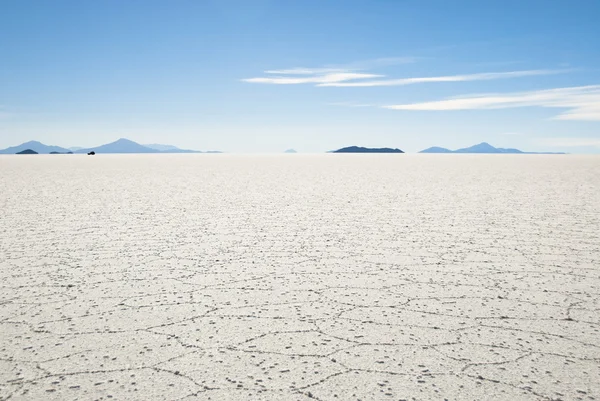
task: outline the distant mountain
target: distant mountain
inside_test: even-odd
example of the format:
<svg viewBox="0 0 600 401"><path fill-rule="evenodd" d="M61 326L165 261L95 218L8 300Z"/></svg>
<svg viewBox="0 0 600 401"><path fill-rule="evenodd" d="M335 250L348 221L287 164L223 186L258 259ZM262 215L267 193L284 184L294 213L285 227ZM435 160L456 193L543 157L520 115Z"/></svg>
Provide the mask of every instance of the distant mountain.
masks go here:
<svg viewBox="0 0 600 401"><path fill-rule="evenodd" d="M523 153L522 151L515 149L510 149L496 148L485 142L466 148L457 149L452 153Z"/></svg>
<svg viewBox="0 0 600 401"><path fill-rule="evenodd" d="M454 152L450 150L445 148L439 147L431 147L429 148L421 151L418 153L451 153Z"/></svg>
<svg viewBox="0 0 600 401"><path fill-rule="evenodd" d="M290 154L294 154L298 152L294 149L288 149L283 152L285 153Z"/></svg>
<svg viewBox="0 0 600 401"><path fill-rule="evenodd" d="M179 150L181 150L180 149L172 145L156 144L143 144L143 146L160 151Z"/></svg>
<svg viewBox="0 0 600 401"><path fill-rule="evenodd" d="M370 148L354 146L350 146L333 151L330 153L404 153L402 150L395 148L394 149L390 148Z"/></svg>
<svg viewBox="0 0 600 401"><path fill-rule="evenodd" d="M70 151L68 149L57 146L52 146L46 145L37 141L30 141L20 145L0 150L0 154L15 154L21 152L25 150L30 150L34 151L39 154L48 154L52 152L66 153Z"/></svg>
<svg viewBox="0 0 600 401"><path fill-rule="evenodd" d="M204 152L194 150L182 149L172 145L156 144L145 144L142 146L148 147L148 148L160 151L162 153L202 153Z"/></svg>
<svg viewBox="0 0 600 401"><path fill-rule="evenodd" d="M114 142L96 147L83 149L78 150L76 153L88 153L93 151L96 153L161 153L157 150L149 148L127 139L122 138Z"/></svg>
<svg viewBox="0 0 600 401"><path fill-rule="evenodd" d="M15 146L0 150L0 154L14 154L28 149L40 154L68 154L70 153L85 154L92 152L99 153L223 153L219 151L210 151L204 152L192 150L181 149L171 145L154 144L146 145L142 145L128 139L122 138L114 142L91 148L74 147L64 148L57 146L49 146L36 141L31 141Z"/></svg>
<svg viewBox="0 0 600 401"><path fill-rule="evenodd" d="M456 150L450 150L445 148L437 147L432 147L421 151L418 153L450 153L493 154L563 154L565 153L542 152L525 152L518 149L510 148L497 148L483 141L482 143L465 148L461 148Z"/></svg>
<svg viewBox="0 0 600 401"><path fill-rule="evenodd" d="M30 155L37 154L39 153L35 151L30 149L26 149L21 151L16 153L16 154L21 155Z"/></svg>
<svg viewBox="0 0 600 401"><path fill-rule="evenodd" d="M83 148L78 149L75 153L88 153L92 151L99 153L203 153L203 152L192 150L180 149L174 146L170 145L155 144L143 145L127 139L122 138L114 142L96 147L83 149Z"/></svg>

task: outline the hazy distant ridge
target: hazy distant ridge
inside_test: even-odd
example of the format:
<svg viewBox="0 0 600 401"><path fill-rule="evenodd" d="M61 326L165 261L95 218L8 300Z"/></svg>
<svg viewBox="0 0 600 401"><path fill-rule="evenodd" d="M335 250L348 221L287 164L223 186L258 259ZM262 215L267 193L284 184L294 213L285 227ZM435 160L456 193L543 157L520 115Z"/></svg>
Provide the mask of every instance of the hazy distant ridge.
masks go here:
<svg viewBox="0 0 600 401"><path fill-rule="evenodd" d="M162 153L159 151L139 144L133 141L123 138L122 138L114 142L96 147L78 150L76 153L88 153L92 151L99 154L100 153Z"/></svg>
<svg viewBox="0 0 600 401"><path fill-rule="evenodd" d="M97 153L130 154L149 153L222 153L218 151L201 152L193 150L181 149L171 145L162 145L158 144L142 145L125 138L121 138L114 142L94 147L87 148L75 147L65 148L57 146L49 146L36 141L31 141L15 146L0 150L0 154L14 154L27 149L30 149L40 154L61 153L67 153L72 152L80 154L88 153L93 151Z"/></svg>
<svg viewBox="0 0 600 401"><path fill-rule="evenodd" d="M456 150L451 150L446 148L438 147L431 147L423 150L418 153L464 153L491 154L565 154L560 152L525 152L518 149L510 148L497 148L483 141L482 143L465 148L461 148Z"/></svg>
<svg viewBox="0 0 600 401"><path fill-rule="evenodd" d="M158 144L144 144L145 147L159 151L162 153L204 153L204 152L193 150L186 149L182 149L172 145Z"/></svg>
<svg viewBox="0 0 600 401"><path fill-rule="evenodd" d="M120 153L131 153L135 154L142 153L222 153L218 151L213 151L205 152L178 148L172 145L158 144L154 144L142 145L126 138L122 138L114 142L96 147L92 148L78 150L76 153L88 153L93 151L99 154L102 153L111 153L115 154Z"/></svg>
<svg viewBox="0 0 600 401"><path fill-rule="evenodd" d="M19 145L0 150L0 154L15 154L23 151L29 149L34 151L40 154L48 154L52 152L67 153L71 150L57 146L49 146L37 141L30 141Z"/></svg>

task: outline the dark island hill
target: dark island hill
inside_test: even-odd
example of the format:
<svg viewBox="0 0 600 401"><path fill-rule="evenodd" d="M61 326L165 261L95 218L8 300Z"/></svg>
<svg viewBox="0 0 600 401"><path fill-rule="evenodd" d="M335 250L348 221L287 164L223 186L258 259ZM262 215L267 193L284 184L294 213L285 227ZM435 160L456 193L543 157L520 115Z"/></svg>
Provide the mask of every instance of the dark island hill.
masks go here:
<svg viewBox="0 0 600 401"><path fill-rule="evenodd" d="M401 150L396 148L370 148L354 146L346 147L330 152L331 153L405 153Z"/></svg>

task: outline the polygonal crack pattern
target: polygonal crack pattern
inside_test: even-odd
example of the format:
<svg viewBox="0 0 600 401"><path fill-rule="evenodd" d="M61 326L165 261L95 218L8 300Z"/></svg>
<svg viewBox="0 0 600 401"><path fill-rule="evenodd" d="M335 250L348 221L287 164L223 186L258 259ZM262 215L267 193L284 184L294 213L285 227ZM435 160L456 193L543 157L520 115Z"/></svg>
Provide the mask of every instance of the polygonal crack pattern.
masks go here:
<svg viewBox="0 0 600 401"><path fill-rule="evenodd" d="M594 400L600 397L600 164L598 157L568 156L428 157L346 156L118 156L100 155L94 158L0 158L0 400L164 399L175 400L446 400Z"/></svg>

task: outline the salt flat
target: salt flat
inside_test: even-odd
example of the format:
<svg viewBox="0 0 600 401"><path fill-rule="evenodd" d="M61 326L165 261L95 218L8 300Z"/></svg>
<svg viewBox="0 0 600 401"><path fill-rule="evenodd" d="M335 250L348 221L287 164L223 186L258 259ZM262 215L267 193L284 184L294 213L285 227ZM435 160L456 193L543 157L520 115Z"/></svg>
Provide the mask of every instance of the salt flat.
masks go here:
<svg viewBox="0 0 600 401"><path fill-rule="evenodd" d="M402 400L600 400L600 156L484 155L325 155L116 155L0 156L0 399L23 400L193 400Z"/></svg>

